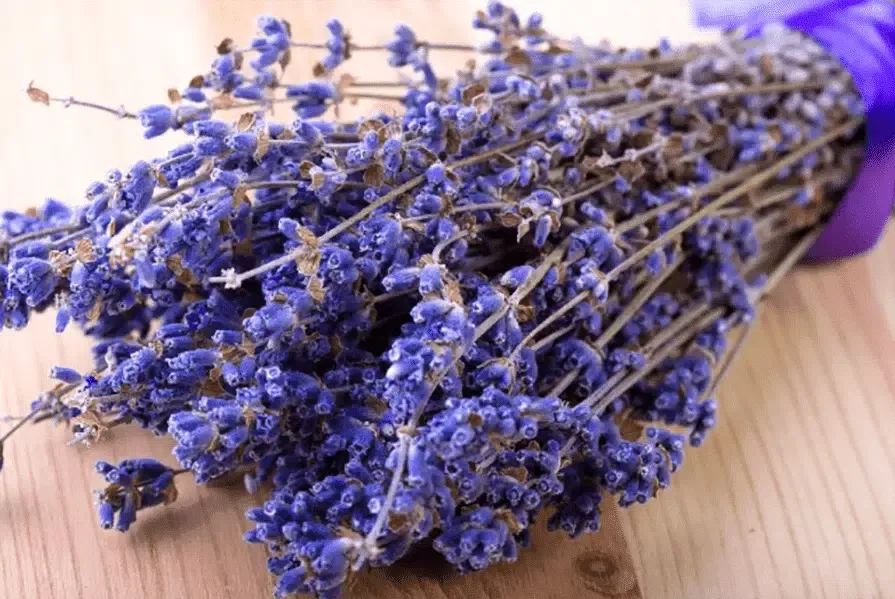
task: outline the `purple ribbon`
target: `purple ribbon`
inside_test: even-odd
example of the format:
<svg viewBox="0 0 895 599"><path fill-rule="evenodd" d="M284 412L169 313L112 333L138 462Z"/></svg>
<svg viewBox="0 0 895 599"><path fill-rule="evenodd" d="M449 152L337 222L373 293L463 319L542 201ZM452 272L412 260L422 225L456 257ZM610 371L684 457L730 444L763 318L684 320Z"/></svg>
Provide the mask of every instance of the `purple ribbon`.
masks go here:
<svg viewBox="0 0 895 599"><path fill-rule="evenodd" d="M895 1L885 0L692 0L698 25L731 28L743 26L751 30L771 22L780 22L813 38L839 59L852 76L866 106L866 141L865 158L855 179L807 257L816 260L829 260L861 254L873 247L881 235L895 202Z"/></svg>

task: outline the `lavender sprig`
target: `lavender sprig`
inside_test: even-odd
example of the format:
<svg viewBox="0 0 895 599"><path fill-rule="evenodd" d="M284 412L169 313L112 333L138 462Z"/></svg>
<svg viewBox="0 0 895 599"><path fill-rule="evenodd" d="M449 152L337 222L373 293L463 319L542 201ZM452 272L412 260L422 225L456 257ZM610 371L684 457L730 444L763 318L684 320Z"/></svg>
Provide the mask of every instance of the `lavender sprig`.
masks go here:
<svg viewBox="0 0 895 599"><path fill-rule="evenodd" d="M862 104L843 68L817 45L793 32L770 30L746 40L731 34L721 44L625 51L562 40L546 31L538 14L523 21L511 8L492 2L473 22L494 37L481 50L483 63L440 79L428 59L430 51L471 51L465 44L430 44L402 25L386 45L358 45L337 21L329 21L324 44L295 41L285 20L260 17L257 35L245 46L225 39L209 70L159 104L132 113L72 99L78 105L139 120L147 138L182 129L189 139L166 154L91 183L79 209L51 200L40 210L0 215L2 323L23 328L33 312L56 306L58 331L75 322L96 340L90 374L56 367L57 386L3 436L0 445L26 422L47 418L70 421L77 442L95 442L106 428L134 423L172 439L180 471L146 459L97 466L110 485L98 495L101 523L126 530L139 509L175 500L174 476L191 471L199 484L239 471L253 493L267 480L273 485L265 505L249 511L248 541L267 545L278 597L301 592L336 598L352 570L393 564L426 537L461 573L516 559L536 517L548 509L550 527L575 535L599 528L601 498L612 495L623 506L650 500L682 464L684 444L701 445L719 414L714 391L742 340L728 350L728 331L751 326L761 300L810 243L861 160ZM356 51L385 51L392 67L412 67L396 96L365 89L392 86L328 76ZM373 97L397 101L403 110L340 123L337 110L344 102ZM294 49L326 50L312 81L295 83L284 77ZM289 124L272 120L270 106L289 101L297 118ZM31 86L31 98L46 103L62 101ZM234 122L225 117L228 108L249 109Z"/></svg>

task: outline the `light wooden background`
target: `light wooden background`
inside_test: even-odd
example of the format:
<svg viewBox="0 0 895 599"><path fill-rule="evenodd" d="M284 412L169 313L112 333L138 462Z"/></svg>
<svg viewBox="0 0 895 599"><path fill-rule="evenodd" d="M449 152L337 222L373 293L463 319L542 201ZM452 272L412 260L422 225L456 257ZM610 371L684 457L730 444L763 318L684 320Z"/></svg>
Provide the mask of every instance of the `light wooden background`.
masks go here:
<svg viewBox="0 0 895 599"><path fill-rule="evenodd" d="M720 425L702 449L691 451L672 488L651 504L622 512L607 506L603 532L577 542L541 533L519 563L461 579L421 558L399 568L362 576L348 595L352 598L569 599L573 598L842 599L895 599L895 231L871 255L832 266L799 269L775 292L757 330L721 392ZM407 22L432 41L459 41L469 36L467 22L478 3L449 0L285 0L278 2L191 0L0 0L0 208L26 208L49 195L76 202L89 179L165 149L172 140L141 141L137 126L98 114L31 105L22 93L31 78L50 92L136 107L164 99L167 87L180 86L208 65L215 42L227 35L246 40L260 11L282 14L305 39L322 39L324 19L338 15L358 38L385 40L395 20ZM16 436L6 449L6 469L0 476L0 598L261 598L270 596L271 585L261 548L242 544L243 509L261 500L229 487L194 489L186 480L176 506L142 514L130 535L100 531L89 491L100 482L92 472L92 461L150 454L172 462L169 443L138 431L119 431L94 448L66 448L67 432L38 426ZM628 0L622 4L554 0L541 9L554 30L595 40L607 36L624 43L647 43L664 34L674 39L694 38L684 0ZM51 318L42 317L26 332L0 334L0 412L20 413L45 386L51 364L87 365L87 343L76 334L53 335ZM354 73L368 79L381 72L375 60L357 60ZM296 54L293 68L307 68L311 55ZM530 0L516 3L524 13L543 3Z"/></svg>

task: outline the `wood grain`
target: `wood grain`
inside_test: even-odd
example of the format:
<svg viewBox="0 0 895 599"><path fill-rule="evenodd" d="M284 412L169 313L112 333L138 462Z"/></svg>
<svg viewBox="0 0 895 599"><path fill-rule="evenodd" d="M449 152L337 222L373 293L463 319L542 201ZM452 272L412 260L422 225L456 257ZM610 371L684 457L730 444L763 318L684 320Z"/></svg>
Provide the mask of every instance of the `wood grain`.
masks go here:
<svg viewBox="0 0 895 599"><path fill-rule="evenodd" d="M348 595L353 599L420 598L563 599L575 598L876 599L895 598L895 334L895 233L870 255L834 266L802 268L777 289L745 350L720 392L720 423L703 448L690 452L672 488L650 505L622 511L607 505L601 533L573 541L538 530L533 547L518 563L468 577L456 577L423 552L398 567L359 576ZM283 14L306 39L321 39L325 18L338 15L352 31L385 40L394 21L408 22L433 41L465 39L474 2L395 0L344 0L222 1L6 0L0 6L6 27L0 39L0 105L5 109L0 154L4 187L0 207L20 209L38 203L48 194L75 203L86 184L109 168L164 151L171 139L144 142L133 123L117 122L105 115L31 105L21 92L31 79L53 93L136 107L163 100L166 88L181 85L207 65L214 45L224 36L248 37L256 13ZM0 484L0 598L132 598L268 597L271 589L262 551L238 540L246 525L241 513L262 498L248 496L237 486L182 487L181 499L171 507L145 513L129 535L99 531L92 505L93 461L148 454L170 461L170 443L137 430L116 430L94 448L66 448L67 432L35 426L9 443ZM621 8L557 0L548 5L529 0L516 3L524 12L537 5L557 31L593 39L608 37L624 43L646 43L660 35L693 38L683 0L630 0ZM89 344L76 333L53 335L51 318L41 317L25 332L0 334L0 413L20 413L45 386L51 364L86 365ZM377 58L360 57L351 68L368 79L382 74ZM293 69L308 69L312 55L295 56Z"/></svg>

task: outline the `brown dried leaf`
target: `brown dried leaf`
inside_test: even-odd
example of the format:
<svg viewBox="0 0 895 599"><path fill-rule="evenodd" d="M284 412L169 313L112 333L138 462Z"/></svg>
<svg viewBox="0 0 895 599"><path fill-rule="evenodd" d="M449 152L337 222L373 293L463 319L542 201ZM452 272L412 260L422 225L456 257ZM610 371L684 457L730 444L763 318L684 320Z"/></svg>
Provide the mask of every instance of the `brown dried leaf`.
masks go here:
<svg viewBox="0 0 895 599"><path fill-rule="evenodd" d="M473 100L478 96L486 92L487 88L481 83L475 83L464 88L461 93L461 100L464 105L468 106L472 105Z"/></svg>
<svg viewBox="0 0 895 599"><path fill-rule="evenodd" d="M322 77L326 72L326 71L322 64L319 62L315 63L312 69L312 73L313 77L318 78Z"/></svg>
<svg viewBox="0 0 895 599"><path fill-rule="evenodd" d="M464 231L474 230L478 223L475 215L470 212L465 212L456 216L456 221L459 228ZM449 213L450 208L447 208L446 213Z"/></svg>
<svg viewBox="0 0 895 599"><path fill-rule="evenodd" d="M493 105L493 100L491 94L487 93L483 93L475 97L472 101L472 106L476 111L480 115L491 109Z"/></svg>
<svg viewBox="0 0 895 599"><path fill-rule="evenodd" d="M168 187L170 186L169 182L162 172L158 168L153 168L152 173L158 184L164 187Z"/></svg>
<svg viewBox="0 0 895 599"><path fill-rule="evenodd" d="M83 263L88 263L96 261L96 255L92 240L88 238L82 238L75 243L74 254L77 260Z"/></svg>
<svg viewBox="0 0 895 599"><path fill-rule="evenodd" d="M502 473L522 483L526 482L528 479L528 472L526 468L522 467L507 467L502 470Z"/></svg>
<svg viewBox="0 0 895 599"><path fill-rule="evenodd" d="M508 228L513 228L519 225L523 220L522 216L517 213L513 212L504 212L498 215L498 219L501 225Z"/></svg>
<svg viewBox="0 0 895 599"><path fill-rule="evenodd" d="M208 100L211 107L216 110L230 109L235 103L234 97L228 93L222 93L212 97Z"/></svg>
<svg viewBox="0 0 895 599"><path fill-rule="evenodd" d="M189 84L188 82L188 87L195 88L200 88L204 87L204 77L201 75L197 75L190 79Z"/></svg>
<svg viewBox="0 0 895 599"><path fill-rule="evenodd" d="M367 407L373 410L378 414L382 414L388 409L388 405L385 401L380 398L374 396L370 396L365 399L364 403L365 407Z"/></svg>
<svg viewBox="0 0 895 599"><path fill-rule="evenodd" d="M307 290L316 303L322 302L325 296L325 292L322 281L321 279L315 276L311 276L307 285Z"/></svg>
<svg viewBox="0 0 895 599"><path fill-rule="evenodd" d="M232 51L235 46L233 38L225 38L217 45L216 50L219 55L223 55L228 54Z"/></svg>
<svg viewBox="0 0 895 599"><path fill-rule="evenodd" d="M239 207L241 203L251 203L248 198L248 192L247 188L243 185L238 185L233 191L232 202L232 206L235 208Z"/></svg>
<svg viewBox="0 0 895 599"><path fill-rule="evenodd" d="M527 52L517 47L512 47L505 56L504 59L506 63L512 66L523 66L527 67L531 65L531 59Z"/></svg>
<svg viewBox="0 0 895 599"><path fill-rule="evenodd" d="M224 388L218 380L205 379L200 385L200 394L209 397L220 397L225 394Z"/></svg>
<svg viewBox="0 0 895 599"><path fill-rule="evenodd" d="M517 242L521 242L521 241L530 230L531 222L529 219L523 219L517 227Z"/></svg>
<svg viewBox="0 0 895 599"><path fill-rule="evenodd" d="M235 255L242 256L249 256L253 255L253 246L251 238L246 238L238 243L233 245L233 251Z"/></svg>
<svg viewBox="0 0 895 599"><path fill-rule="evenodd" d="M385 178L383 165L376 163L369 166L363 173L363 182L367 185L375 187L379 187L383 185Z"/></svg>
<svg viewBox="0 0 895 599"><path fill-rule="evenodd" d="M234 66L237 71L241 70L243 65L244 59L244 55L240 52L236 52L234 55Z"/></svg>
<svg viewBox="0 0 895 599"><path fill-rule="evenodd" d="M408 229L419 232L424 232L426 228L425 224L421 222L415 221L411 221L409 222L403 222L402 225L403 228Z"/></svg>
<svg viewBox="0 0 895 599"><path fill-rule="evenodd" d="M245 132L250 130L253 126L255 122L255 115L252 113L243 113L239 118L236 125L237 130L241 132Z"/></svg>
<svg viewBox="0 0 895 599"><path fill-rule="evenodd" d="M644 425L630 418L624 418L621 423L619 429L622 438L629 441L635 441L639 439L644 431Z"/></svg>
<svg viewBox="0 0 895 599"><path fill-rule="evenodd" d="M357 137L363 138L368 132L373 131L380 135L385 125L383 122L375 119L367 119L358 126Z"/></svg>
<svg viewBox="0 0 895 599"><path fill-rule="evenodd" d="M643 130L634 134L631 139L631 145L636 149L642 149L651 145L655 138L654 132L647 130Z"/></svg>
<svg viewBox="0 0 895 599"><path fill-rule="evenodd" d="M618 174L628 181L633 182L638 180L646 174L646 169L640 161L623 161L618 165L617 170Z"/></svg>
<svg viewBox="0 0 895 599"><path fill-rule="evenodd" d="M269 150L270 144L270 138L268 130L265 128L257 135L257 146L253 156L256 162L260 162Z"/></svg>
<svg viewBox="0 0 895 599"><path fill-rule="evenodd" d="M50 101L50 97L48 93L40 89L33 86L33 82L30 82L26 91L27 95L32 101L44 104L45 105L49 105Z"/></svg>
<svg viewBox="0 0 895 599"><path fill-rule="evenodd" d="M356 81L355 77L348 73L342 73L339 78L336 85L337 90L342 91L353 85Z"/></svg>
<svg viewBox="0 0 895 599"><path fill-rule="evenodd" d="M524 323L530 321L533 317L535 313L533 306L527 300L519 304L516 309L516 318L519 323Z"/></svg>
<svg viewBox="0 0 895 599"><path fill-rule="evenodd" d="M313 275L317 273L319 269L321 258L321 252L315 248L304 246L296 252L296 261L297 269L301 274L308 275Z"/></svg>
<svg viewBox="0 0 895 599"><path fill-rule="evenodd" d="M310 176L311 184L309 187L310 190L316 190L321 188L325 184L326 180L326 174L320 171L317 171Z"/></svg>
<svg viewBox="0 0 895 599"><path fill-rule="evenodd" d="M275 138L281 140L291 140L296 138L295 134L290 128L285 128L280 135Z"/></svg>
<svg viewBox="0 0 895 599"><path fill-rule="evenodd" d="M87 317L89 322L95 322L99 319L103 312L103 306L101 300L97 299L89 311Z"/></svg>
<svg viewBox="0 0 895 599"><path fill-rule="evenodd" d="M179 91L175 88L169 88L167 91L167 96L170 102L174 104L178 103L182 101L182 97Z"/></svg>
<svg viewBox="0 0 895 599"><path fill-rule="evenodd" d="M452 155L456 154L460 151L462 139L455 125L449 122L447 125L445 135L445 152Z"/></svg>
<svg viewBox="0 0 895 599"><path fill-rule="evenodd" d="M299 171L300 175L304 178L309 178L312 170L316 165L310 161L303 161L299 166Z"/></svg>
<svg viewBox="0 0 895 599"><path fill-rule="evenodd" d="M676 132L669 135L663 149L664 155L668 158L677 158L683 154L683 138L681 134Z"/></svg>
<svg viewBox="0 0 895 599"><path fill-rule="evenodd" d="M291 62L291 49L287 48L281 55L278 61L279 65L284 71Z"/></svg>
<svg viewBox="0 0 895 599"><path fill-rule="evenodd" d="M571 48L564 46L564 42L560 40L554 40L556 41L551 41L547 49L547 53L551 55L555 55L568 54L571 50ZM539 36L544 34L544 30L540 28L537 28L536 33Z"/></svg>
<svg viewBox="0 0 895 599"><path fill-rule="evenodd" d="M315 248L318 244L318 240L315 234L309 229L305 227L297 227L297 235L300 241L304 244L310 247Z"/></svg>
<svg viewBox="0 0 895 599"><path fill-rule="evenodd" d="M768 80L773 79L774 75L774 61L772 56L766 54L759 57L759 68L762 75Z"/></svg>

